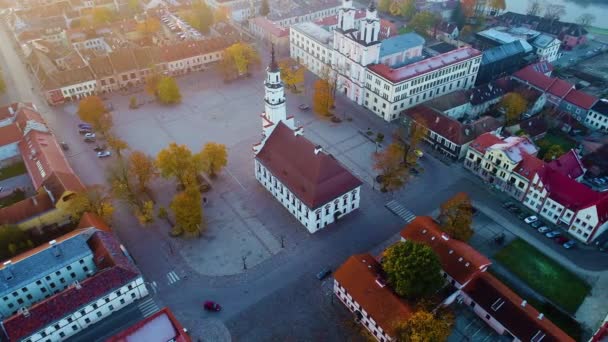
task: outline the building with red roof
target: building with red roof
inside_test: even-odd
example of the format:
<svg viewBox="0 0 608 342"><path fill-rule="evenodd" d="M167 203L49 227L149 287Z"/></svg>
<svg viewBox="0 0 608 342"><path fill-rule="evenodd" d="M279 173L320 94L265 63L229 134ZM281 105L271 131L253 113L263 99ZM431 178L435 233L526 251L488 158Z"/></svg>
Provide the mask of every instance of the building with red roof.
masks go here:
<svg viewBox="0 0 608 342"><path fill-rule="evenodd" d="M0 294L13 293L7 300L0 303L4 338L10 341L64 340L148 294L141 274L125 253L121 245L113 234L92 227L76 230L48 243L5 262L0 270L3 281Z"/></svg>
<svg viewBox="0 0 608 342"><path fill-rule="evenodd" d="M280 55L281 54L289 51L289 43L290 31L289 27L284 27L264 17L261 16L253 18L248 21L250 30L251 33L269 45L275 44L274 45Z"/></svg>
<svg viewBox="0 0 608 342"><path fill-rule="evenodd" d="M280 77L280 72L273 50L271 62L267 70L267 76L265 84L265 110L262 116L262 125L263 136L262 141L252 147L255 154L255 177L311 234L338 220L359 207L361 182L332 155L302 136L302 127L296 129L293 116L287 118L283 84Z"/></svg>
<svg viewBox="0 0 608 342"><path fill-rule="evenodd" d="M490 326L502 336L506 336L516 341L570 342L575 341L549 320L541 313L516 294L504 284L489 273L485 272L480 274L461 289L461 297L464 303L469 307Z"/></svg>
<svg viewBox="0 0 608 342"><path fill-rule="evenodd" d="M563 110L569 113L574 117L580 122L584 122L589 111L596 103L598 100L595 96L591 95L579 90L572 90L565 96L563 100L560 104L559 109Z"/></svg>
<svg viewBox="0 0 608 342"><path fill-rule="evenodd" d="M165 307L159 311L121 332L107 339L106 342L165 342L169 341L178 342L192 342L190 336L186 333L186 329L181 325L169 308Z"/></svg>
<svg viewBox="0 0 608 342"><path fill-rule="evenodd" d="M392 341L395 336L395 325L410 318L413 313L413 309L386 284L384 271L376 259L369 254L358 254L350 257L334 272L334 293L349 310L353 312L359 322L379 341Z"/></svg>
<svg viewBox="0 0 608 342"><path fill-rule="evenodd" d="M491 264L490 260L469 245L461 241L452 238L442 231L438 223L428 216L418 216L403 228L400 234L402 241L410 241L424 244L432 248L438 257L442 267L442 274L447 281L457 288L461 288L467 284L480 273L485 272Z"/></svg>

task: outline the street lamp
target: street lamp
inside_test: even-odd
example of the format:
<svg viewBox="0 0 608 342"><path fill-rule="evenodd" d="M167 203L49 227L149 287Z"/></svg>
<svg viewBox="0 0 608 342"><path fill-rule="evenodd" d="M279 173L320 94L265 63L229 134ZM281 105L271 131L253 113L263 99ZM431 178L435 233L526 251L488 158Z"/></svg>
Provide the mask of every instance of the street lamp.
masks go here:
<svg viewBox="0 0 608 342"><path fill-rule="evenodd" d="M248 257L244 256L242 258L243 266L243 270L247 270L246 259Z"/></svg>

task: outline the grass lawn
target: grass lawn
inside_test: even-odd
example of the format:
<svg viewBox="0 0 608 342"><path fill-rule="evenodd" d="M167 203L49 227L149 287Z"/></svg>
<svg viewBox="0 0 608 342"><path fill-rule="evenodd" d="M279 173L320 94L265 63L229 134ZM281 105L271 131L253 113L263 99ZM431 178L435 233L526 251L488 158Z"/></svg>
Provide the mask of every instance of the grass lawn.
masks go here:
<svg viewBox="0 0 608 342"><path fill-rule="evenodd" d="M0 169L0 180L8 179L9 178L27 173L25 165L22 161L13 165Z"/></svg>
<svg viewBox="0 0 608 342"><path fill-rule="evenodd" d="M516 239L496 254L494 258L540 294L560 306L565 310L571 313L575 312L590 291L590 286L585 282L539 251L521 239Z"/></svg>
<svg viewBox="0 0 608 342"><path fill-rule="evenodd" d="M9 206L25 199L25 192L19 191L17 191L8 196L0 198L0 208Z"/></svg>
<svg viewBox="0 0 608 342"><path fill-rule="evenodd" d="M574 318L554 307L551 303L541 302L533 298L528 298L525 296L520 294L515 287L510 284L509 280L504 278L500 274L494 273L491 267L488 272L492 273L496 278L500 280L513 291L523 298L532 306L540 312L541 312L552 322L560 328L571 337L577 341L582 341L582 330L580 325Z"/></svg>
<svg viewBox="0 0 608 342"><path fill-rule="evenodd" d="M597 27L587 27L586 30L594 34L604 35L608 35L608 29L605 29Z"/></svg>
<svg viewBox="0 0 608 342"><path fill-rule="evenodd" d="M552 145L558 145L562 147L564 153L575 147L576 143L572 140L560 133L547 132L547 134L541 139L536 142L536 143L540 148L538 155L538 157L542 159L544 155L549 149Z"/></svg>

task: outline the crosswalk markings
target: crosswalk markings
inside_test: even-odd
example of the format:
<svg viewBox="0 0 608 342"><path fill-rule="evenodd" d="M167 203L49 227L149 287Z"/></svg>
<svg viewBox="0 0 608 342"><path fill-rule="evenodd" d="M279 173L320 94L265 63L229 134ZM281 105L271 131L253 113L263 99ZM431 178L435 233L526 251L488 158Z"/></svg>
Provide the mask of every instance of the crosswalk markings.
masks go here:
<svg viewBox="0 0 608 342"><path fill-rule="evenodd" d="M167 278L170 285L175 283L180 280L180 278L175 271L172 271L167 274Z"/></svg>
<svg viewBox="0 0 608 342"><path fill-rule="evenodd" d="M416 215L407 209L397 201L395 200L391 200L385 204L385 207L395 214L403 219L408 223L414 220L416 216Z"/></svg>
<svg viewBox="0 0 608 342"><path fill-rule="evenodd" d="M148 297L148 298L138 304L138 307L140 311L144 317L145 318L159 311L159 309L157 305L151 297Z"/></svg>

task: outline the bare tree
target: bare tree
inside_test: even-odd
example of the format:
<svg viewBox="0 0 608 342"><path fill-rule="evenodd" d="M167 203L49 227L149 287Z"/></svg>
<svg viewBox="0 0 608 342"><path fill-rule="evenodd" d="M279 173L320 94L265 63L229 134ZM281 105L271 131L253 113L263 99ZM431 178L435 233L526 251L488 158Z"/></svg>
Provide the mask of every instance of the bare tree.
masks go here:
<svg viewBox="0 0 608 342"><path fill-rule="evenodd" d="M565 8L566 7L562 5L552 4L547 4L545 7L544 17L548 19L555 20L559 20L566 13Z"/></svg>
<svg viewBox="0 0 608 342"><path fill-rule="evenodd" d="M543 6L540 0L533 0L529 2L528 7L526 13L529 15L540 16L541 12L542 12Z"/></svg>
<svg viewBox="0 0 608 342"><path fill-rule="evenodd" d="M588 13L584 13L577 18L576 22L581 25L581 26L586 27L592 24L596 19L596 17L592 14Z"/></svg>

